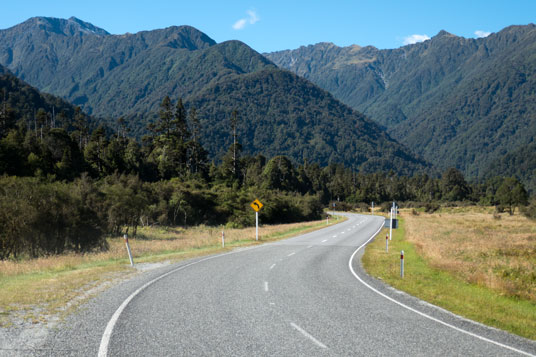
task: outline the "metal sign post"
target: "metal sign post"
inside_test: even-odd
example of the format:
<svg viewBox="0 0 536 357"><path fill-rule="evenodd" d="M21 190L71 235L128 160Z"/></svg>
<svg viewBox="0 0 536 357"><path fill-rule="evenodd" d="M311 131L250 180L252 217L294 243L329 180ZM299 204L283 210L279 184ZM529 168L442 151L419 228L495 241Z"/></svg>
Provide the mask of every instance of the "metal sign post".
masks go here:
<svg viewBox="0 0 536 357"><path fill-rule="evenodd" d="M258 241L258 210L256 213L256 241Z"/></svg>

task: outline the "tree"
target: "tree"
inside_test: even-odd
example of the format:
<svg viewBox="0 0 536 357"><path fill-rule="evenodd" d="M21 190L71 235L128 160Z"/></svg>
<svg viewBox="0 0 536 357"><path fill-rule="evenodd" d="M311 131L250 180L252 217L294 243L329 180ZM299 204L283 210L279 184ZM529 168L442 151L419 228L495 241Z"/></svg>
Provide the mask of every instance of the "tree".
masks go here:
<svg viewBox="0 0 536 357"><path fill-rule="evenodd" d="M183 103L182 98L179 98L175 109L173 125L173 131L180 143L183 144L187 142L190 137L190 134L188 129L187 118L186 110ZM194 110L194 117L195 115L195 108L191 108Z"/></svg>
<svg viewBox="0 0 536 357"><path fill-rule="evenodd" d="M195 107L191 107L189 114L189 120L192 133L192 137L188 144L188 165L192 173L196 174L201 173L204 177L206 174L206 167L207 153L206 151L199 142L199 134L200 128L199 120L197 116L197 112Z"/></svg>
<svg viewBox="0 0 536 357"><path fill-rule="evenodd" d="M233 153L233 160L232 165L233 175L237 176L237 169L238 171L237 163L238 165L237 158L238 149L237 146L237 132L238 114L237 110L233 110L231 117L231 121L233 140L233 145L232 149Z"/></svg>
<svg viewBox="0 0 536 357"><path fill-rule="evenodd" d="M441 180L441 189L443 196L443 198L449 201L461 201L467 199L470 194L470 188L465 179L462 173L458 170L454 168L449 168L443 173Z"/></svg>
<svg viewBox="0 0 536 357"><path fill-rule="evenodd" d="M516 178L511 177L509 178L505 178L501 186L497 189L496 196L497 199L502 206L507 207L510 214L513 214L516 206L527 205L528 201L528 195L526 191L523 186Z"/></svg>

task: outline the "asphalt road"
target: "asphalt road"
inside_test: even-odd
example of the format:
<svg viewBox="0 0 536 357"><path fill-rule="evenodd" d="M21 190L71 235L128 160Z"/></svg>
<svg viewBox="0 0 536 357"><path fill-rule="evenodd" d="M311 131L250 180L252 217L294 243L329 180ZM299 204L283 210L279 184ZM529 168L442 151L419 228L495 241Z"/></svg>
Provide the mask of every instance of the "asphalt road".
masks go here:
<svg viewBox="0 0 536 357"><path fill-rule="evenodd" d="M536 355L536 343L461 318L393 289L366 275L361 269L360 258L363 250L355 251L378 231L384 218L370 216L345 214L349 219L345 222L322 230L279 242L235 251L226 254L196 259L154 271L109 290L72 317L53 334L41 350L34 351L34 355L51 355L166 356L174 355L197 356L500 356Z"/></svg>

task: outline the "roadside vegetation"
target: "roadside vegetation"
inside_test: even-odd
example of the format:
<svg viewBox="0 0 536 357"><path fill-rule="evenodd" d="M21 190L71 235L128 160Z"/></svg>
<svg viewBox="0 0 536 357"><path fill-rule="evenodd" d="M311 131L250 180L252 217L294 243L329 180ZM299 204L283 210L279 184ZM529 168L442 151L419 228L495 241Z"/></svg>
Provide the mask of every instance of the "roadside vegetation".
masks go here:
<svg viewBox="0 0 536 357"><path fill-rule="evenodd" d="M513 214L517 207L527 204L528 194L521 182L514 178L495 177L481 183L468 183L460 172L454 168L446 170L440 178L424 173L410 177L399 176L393 171L367 174L335 163L323 167L305 160L301 165L284 156L265 157L261 155L253 157L243 155L238 130L244 120L237 111L231 111L225 122L232 140L219 163L209 161L207 152L199 141L202 122L195 107L187 110L180 98L174 103L168 96L162 100L157 121L148 125L148 133L141 143L130 137L125 119L119 118L115 129L93 126L90 119L78 108L51 112L41 108L34 113L15 103L31 101L20 90L5 95L0 116L0 260L21 260L59 254L96 252L108 249L107 238L125 234L136 236L139 227L191 227L199 225L238 227L250 227L255 223L249 205L255 198L266 204L259 214L262 224L275 224L307 221L321 219L323 208L367 207L373 201L388 206L391 200L413 202L414 206L434 210L440 201L450 203L467 202L494 205Z"/></svg>
<svg viewBox="0 0 536 357"><path fill-rule="evenodd" d="M401 228L393 231L393 238L389 246L389 253L385 253L385 242L381 234L366 249L363 261L366 270L372 275L381 279L390 285L462 316L532 339L536 339L536 223L519 214L497 213L494 208L478 207L454 207L441 209L431 214L412 209L402 210ZM405 277L400 279L400 250L405 252Z"/></svg>

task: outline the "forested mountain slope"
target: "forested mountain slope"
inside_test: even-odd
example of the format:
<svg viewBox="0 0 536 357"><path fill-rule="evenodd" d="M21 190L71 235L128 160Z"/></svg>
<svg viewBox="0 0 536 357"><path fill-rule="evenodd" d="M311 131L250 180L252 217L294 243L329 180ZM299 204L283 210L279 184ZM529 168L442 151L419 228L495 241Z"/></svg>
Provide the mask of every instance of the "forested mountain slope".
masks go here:
<svg viewBox="0 0 536 357"><path fill-rule="evenodd" d="M239 110L240 122L239 133L246 152L251 154L262 153L268 155L287 154L298 163L308 160L324 165L335 161L360 170L392 169L398 172L411 173L427 169L428 165L390 137L378 126L359 113L350 109L311 83L276 67L272 62L239 41L229 41L218 44L201 32L191 27L185 26L121 35L110 35L106 31L77 19L32 18L22 24L0 31L0 63L5 65L18 76L41 90L63 97L113 127L118 116L125 116L134 134L139 137L144 134L147 123L155 118L163 97L183 98L188 108L196 105L202 125L200 141L209 151L212 158L219 159L231 143L229 119L233 110Z"/></svg>
<svg viewBox="0 0 536 357"><path fill-rule="evenodd" d="M506 154L531 142L536 134L536 26L532 24L525 26L512 26L485 38L467 39L442 31L430 40L392 50L379 50L373 47L352 46L342 48L326 42L293 50L265 54L276 64L310 80L334 94L339 99L383 125L392 136L443 169L451 166L459 168L472 177L483 176L491 164Z"/></svg>
<svg viewBox="0 0 536 357"><path fill-rule="evenodd" d="M89 117L76 109L73 105L62 99L52 95L45 93L39 91L18 78L2 65L0 65L0 118L2 119L3 131L15 125L17 120L22 119L29 128L33 129L42 124L35 122L38 120L47 120L50 127L52 120L55 127L72 127L74 123L74 119L77 114L84 123L88 126L94 125Z"/></svg>

